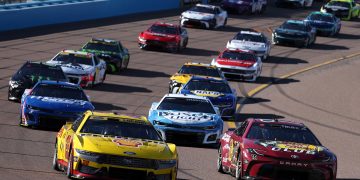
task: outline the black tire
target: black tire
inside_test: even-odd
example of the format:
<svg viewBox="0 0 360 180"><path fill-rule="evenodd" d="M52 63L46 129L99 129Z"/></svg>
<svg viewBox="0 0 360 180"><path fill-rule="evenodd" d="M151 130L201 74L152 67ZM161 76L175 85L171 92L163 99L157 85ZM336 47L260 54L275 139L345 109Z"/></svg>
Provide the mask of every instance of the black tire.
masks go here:
<svg viewBox="0 0 360 180"><path fill-rule="evenodd" d="M95 87L95 82L96 76L97 74L95 72L93 80L91 83L91 87Z"/></svg>
<svg viewBox="0 0 360 180"><path fill-rule="evenodd" d="M102 81L103 84L105 80L107 75L106 71L105 71Z"/></svg>
<svg viewBox="0 0 360 180"><path fill-rule="evenodd" d="M19 121L19 126L22 126L22 111L20 112Z"/></svg>
<svg viewBox="0 0 360 180"><path fill-rule="evenodd" d="M304 42L303 46L304 48L308 48L310 44L310 39L309 38Z"/></svg>
<svg viewBox="0 0 360 180"><path fill-rule="evenodd" d="M53 159L52 164L52 168L57 171L60 171L58 164L57 153L57 143L56 141L55 145Z"/></svg>
<svg viewBox="0 0 360 180"><path fill-rule="evenodd" d="M129 61L130 63L130 54L128 58L128 59L125 65L124 69L128 69Z"/></svg>
<svg viewBox="0 0 360 180"><path fill-rule="evenodd" d="M221 144L218 150L218 154L217 165L217 171L221 173L225 173L224 172L222 164L222 155Z"/></svg>
<svg viewBox="0 0 360 180"><path fill-rule="evenodd" d="M70 149L68 163L66 170L66 176L70 179L72 179L73 173L72 175L73 163L73 154L72 149L71 151ZM69 148L71 149L71 147Z"/></svg>
<svg viewBox="0 0 360 180"><path fill-rule="evenodd" d="M184 43L182 48L185 49L187 47L188 41L188 37L185 41L184 39Z"/></svg>
<svg viewBox="0 0 360 180"><path fill-rule="evenodd" d="M223 26L224 28L227 24L227 17L224 22Z"/></svg>

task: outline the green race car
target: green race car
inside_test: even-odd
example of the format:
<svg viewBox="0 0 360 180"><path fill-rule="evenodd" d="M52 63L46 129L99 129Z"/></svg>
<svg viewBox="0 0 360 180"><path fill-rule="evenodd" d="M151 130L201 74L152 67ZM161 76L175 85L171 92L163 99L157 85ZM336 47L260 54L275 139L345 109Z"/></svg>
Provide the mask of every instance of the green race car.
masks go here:
<svg viewBox="0 0 360 180"><path fill-rule="evenodd" d="M358 18L360 13L360 5L356 3L352 0L332 0L329 2L321 7L321 12L327 13L331 13L335 15L337 17L342 19L343 20L350 20L354 18Z"/></svg>
<svg viewBox="0 0 360 180"><path fill-rule="evenodd" d="M130 55L128 49L123 46L122 45L120 41L113 40L109 39L104 39L92 38L89 42L84 45L81 50L86 52L93 53L105 61L106 61L107 67L107 72L110 73L115 73L127 68L129 63Z"/></svg>

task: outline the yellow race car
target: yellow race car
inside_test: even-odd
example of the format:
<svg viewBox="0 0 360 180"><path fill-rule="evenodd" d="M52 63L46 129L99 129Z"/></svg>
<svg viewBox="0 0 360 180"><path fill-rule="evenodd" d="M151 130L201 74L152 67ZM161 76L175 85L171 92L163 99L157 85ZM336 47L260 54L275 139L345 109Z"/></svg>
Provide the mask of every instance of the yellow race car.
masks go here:
<svg viewBox="0 0 360 180"><path fill-rule="evenodd" d="M68 178L121 179L164 179L175 180L177 175L178 157L175 144L165 143L159 134L151 124L145 117L133 117L111 113L101 113L86 111L83 116L74 122L65 124L58 133L56 139L53 161L53 169L65 171Z"/></svg>
<svg viewBox="0 0 360 180"><path fill-rule="evenodd" d="M213 78L224 79L224 77L221 71L216 68L216 67L209 64L190 62L186 62L179 70L179 71L170 77L169 88L169 93L178 93L179 90L181 86L185 84L190 80L192 76L196 75L197 76L211 77Z"/></svg>

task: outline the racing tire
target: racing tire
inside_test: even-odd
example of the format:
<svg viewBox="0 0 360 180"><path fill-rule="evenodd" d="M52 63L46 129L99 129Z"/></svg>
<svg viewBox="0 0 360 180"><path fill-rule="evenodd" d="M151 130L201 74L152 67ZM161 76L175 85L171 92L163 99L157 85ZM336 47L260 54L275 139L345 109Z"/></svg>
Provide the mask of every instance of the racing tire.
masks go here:
<svg viewBox="0 0 360 180"><path fill-rule="evenodd" d="M303 45L304 48L308 48L310 44L310 40L308 38Z"/></svg>
<svg viewBox="0 0 360 180"><path fill-rule="evenodd" d="M19 126L23 126L22 121L22 112L20 112L19 121Z"/></svg>
<svg viewBox="0 0 360 180"><path fill-rule="evenodd" d="M227 24L227 18L225 18L223 26L224 28Z"/></svg>
<svg viewBox="0 0 360 180"><path fill-rule="evenodd" d="M312 41L311 45L315 44L316 40L316 34L313 41Z"/></svg>
<svg viewBox="0 0 360 180"><path fill-rule="evenodd" d="M175 87L172 88L171 93L173 94L177 94L179 91L180 87L175 86Z"/></svg>
<svg viewBox="0 0 360 180"><path fill-rule="evenodd" d="M106 70L102 79L101 83L104 83L105 80L107 75Z"/></svg>
<svg viewBox="0 0 360 180"><path fill-rule="evenodd" d="M72 174L73 168L73 152L74 151L70 150L68 162L66 170L66 176L70 179L72 179L73 173Z"/></svg>
<svg viewBox="0 0 360 180"><path fill-rule="evenodd" d="M241 161L242 157L241 152L240 152L237 159L236 164L235 175L235 179L237 180L241 180L242 178L242 159Z"/></svg>
<svg viewBox="0 0 360 180"><path fill-rule="evenodd" d="M179 44L175 47L170 49L170 52L173 53L178 53L179 52L181 47L180 48L180 44Z"/></svg>
<svg viewBox="0 0 360 180"><path fill-rule="evenodd" d="M93 80L91 83L91 87L95 87L96 84L95 79L96 81L96 76L97 74L95 72Z"/></svg>
<svg viewBox="0 0 360 180"><path fill-rule="evenodd" d="M217 164L217 171L221 173L225 173L224 172L222 164L222 152L221 148L222 150L221 145L218 149L218 153Z"/></svg>
<svg viewBox="0 0 360 180"><path fill-rule="evenodd" d="M58 165L57 152L57 143L56 141L55 145L53 159L52 164L52 168L57 171L60 171L60 169Z"/></svg>
<svg viewBox="0 0 360 180"><path fill-rule="evenodd" d="M128 58L128 59L124 67L124 71L126 69L128 69L128 67L130 60L130 54Z"/></svg>
<svg viewBox="0 0 360 180"><path fill-rule="evenodd" d="M188 43L188 39L184 40L184 42L182 48L183 49L185 49L186 48Z"/></svg>

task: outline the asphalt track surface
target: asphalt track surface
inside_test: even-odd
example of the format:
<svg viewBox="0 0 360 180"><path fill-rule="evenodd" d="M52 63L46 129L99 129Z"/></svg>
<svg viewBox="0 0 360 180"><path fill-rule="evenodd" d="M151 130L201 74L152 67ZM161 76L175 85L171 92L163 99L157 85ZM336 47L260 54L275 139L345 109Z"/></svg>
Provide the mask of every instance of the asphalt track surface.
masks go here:
<svg viewBox="0 0 360 180"><path fill-rule="evenodd" d="M156 21L178 23L179 11L169 11L151 14L110 19L85 23L70 24L65 27L56 26L5 34L0 37L0 65L0 179L65 179L64 174L50 169L56 132L23 128L18 126L20 104L7 101L8 78L27 60L47 60L63 49L77 49L92 37L119 39L131 52L131 62L127 71L114 75L108 75L105 84L86 90L98 111L116 111L131 115L147 115L151 103L160 99L168 91L168 78L185 62L190 60L208 63L224 48L227 41L242 28L254 28L265 33L270 37L270 30L290 18L304 18L309 11L316 9L288 9L269 7L264 15L245 16L231 15L227 27L216 30L188 29L190 38L188 48L177 54L158 51L144 51L137 49L137 34ZM356 179L360 177L360 158L359 154L360 126L360 101L359 97L360 77L358 56L352 57L286 78L279 79L284 75L318 64L360 52L360 21L344 22L341 33L338 37L318 37L315 45L305 49L295 47L277 46L273 47L270 58L264 62L262 75L255 84L238 81L230 83L237 89L241 104L235 122L225 122L225 127L234 126L238 122L250 117L269 118L283 118L304 123L310 127L323 144L335 152L338 157L338 179ZM216 150L205 147L189 147L179 146L180 161L178 179L233 179L230 175L219 174L216 170ZM272 85L250 97L245 98L254 88L273 81Z"/></svg>

